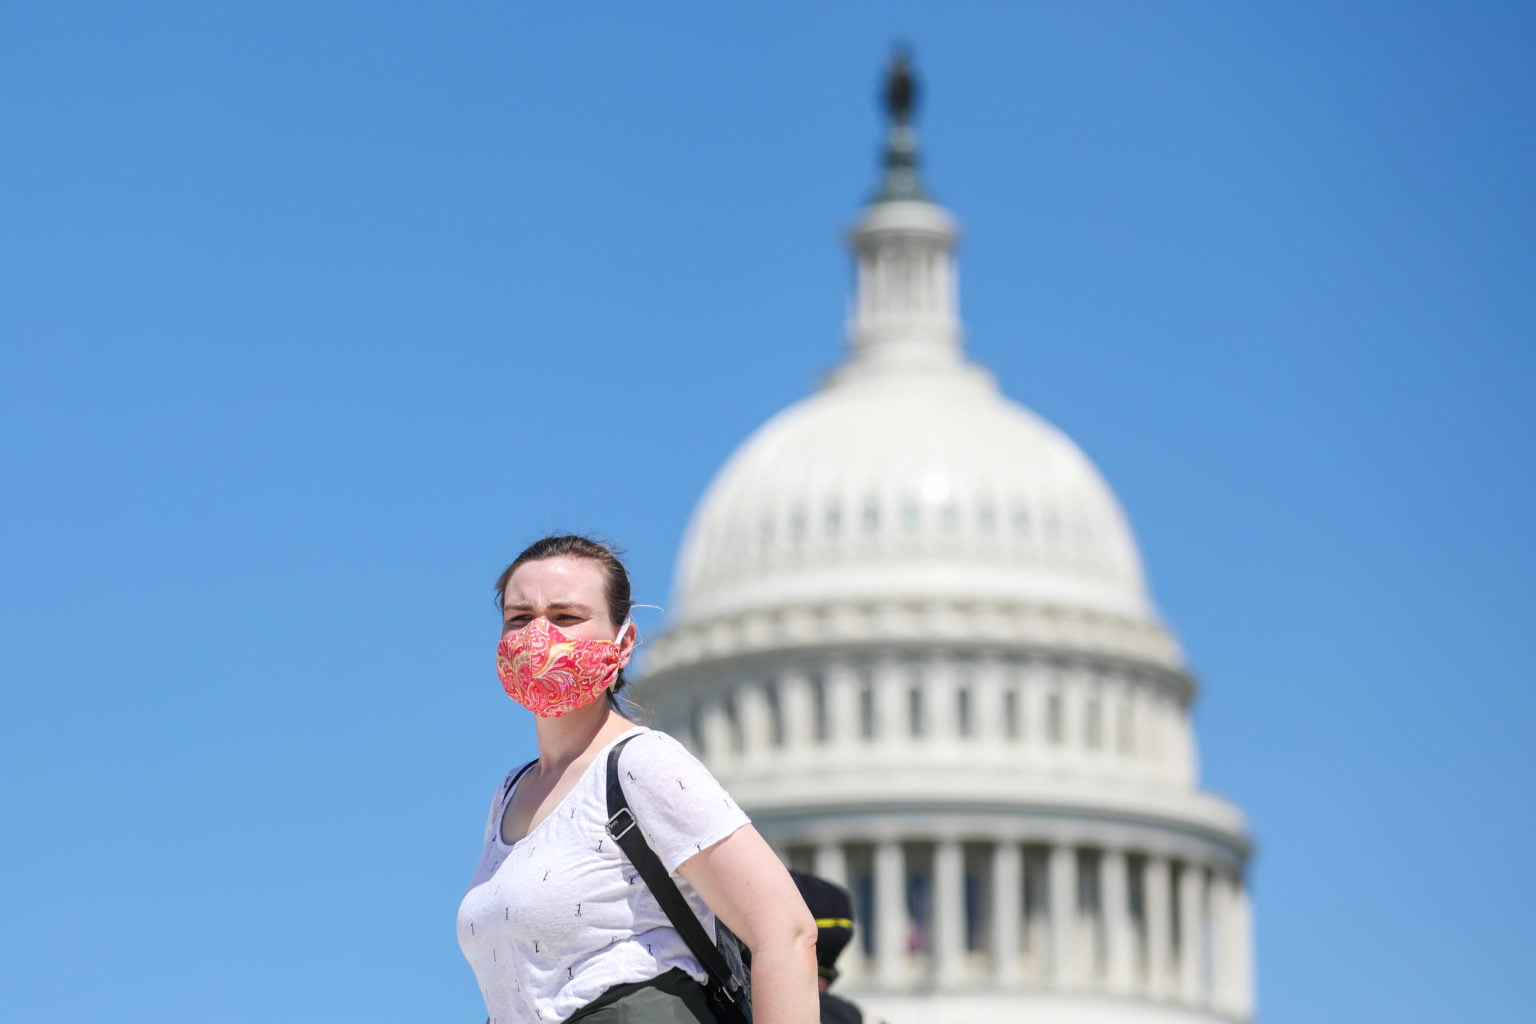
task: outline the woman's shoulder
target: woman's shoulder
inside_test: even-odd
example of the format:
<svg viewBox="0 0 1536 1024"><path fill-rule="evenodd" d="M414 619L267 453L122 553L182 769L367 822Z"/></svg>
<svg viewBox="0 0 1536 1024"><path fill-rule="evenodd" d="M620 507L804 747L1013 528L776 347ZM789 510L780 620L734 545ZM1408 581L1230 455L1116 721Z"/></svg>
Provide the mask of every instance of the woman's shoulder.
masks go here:
<svg viewBox="0 0 1536 1024"><path fill-rule="evenodd" d="M719 784L710 771L685 745L668 733L641 726L625 737L618 763L621 780L627 787L633 786L676 794L694 787L718 789Z"/></svg>
<svg viewBox="0 0 1536 1024"><path fill-rule="evenodd" d="M624 745L621 762L626 764L633 760L643 760L649 762L659 762L687 767L691 770L708 771L695 755L680 741L668 733L642 725L638 725L618 741Z"/></svg>
<svg viewBox="0 0 1536 1024"><path fill-rule="evenodd" d="M664 732L648 729L634 733L619 760L619 783L641 828L669 872L684 861L750 822L747 816L708 770L680 741Z"/></svg>

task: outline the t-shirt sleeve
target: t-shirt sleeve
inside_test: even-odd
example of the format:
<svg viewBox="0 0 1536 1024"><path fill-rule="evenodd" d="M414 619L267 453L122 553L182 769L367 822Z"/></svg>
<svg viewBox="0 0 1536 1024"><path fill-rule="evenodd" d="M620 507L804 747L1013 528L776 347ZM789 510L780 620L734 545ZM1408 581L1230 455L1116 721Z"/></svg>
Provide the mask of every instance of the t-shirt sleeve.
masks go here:
<svg viewBox="0 0 1536 1024"><path fill-rule="evenodd" d="M525 764L509 771L498 786L491 803L487 818L483 842L483 847L489 850L493 837L500 828L502 813L505 806L508 792L517 778L529 765Z"/></svg>
<svg viewBox="0 0 1536 1024"><path fill-rule="evenodd" d="M498 786L493 796L487 816L484 837L484 844L489 844L493 834L493 829L497 823L497 812L501 808L503 796L513 777L513 773L509 772Z"/></svg>
<svg viewBox="0 0 1536 1024"><path fill-rule="evenodd" d="M674 872L681 863L734 833L751 821L713 776L682 744L667 734L653 731L641 734L627 744L620 756L620 781L632 811L647 840L669 873Z"/></svg>

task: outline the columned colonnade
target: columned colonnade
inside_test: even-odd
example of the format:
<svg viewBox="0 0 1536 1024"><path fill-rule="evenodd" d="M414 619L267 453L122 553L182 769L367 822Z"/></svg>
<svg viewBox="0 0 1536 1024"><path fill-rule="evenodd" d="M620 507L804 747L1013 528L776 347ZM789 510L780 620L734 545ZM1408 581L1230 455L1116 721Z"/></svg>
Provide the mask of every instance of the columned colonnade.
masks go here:
<svg viewBox="0 0 1536 1024"><path fill-rule="evenodd" d="M1238 1020L1251 1017L1253 996L1250 908L1242 874L1247 848L1240 835L1181 830L1178 812L1150 810L1164 794L1194 791L1195 757L1186 708L1193 684L1159 665L995 647L991 652L946 651L813 654L706 676L661 695L657 717L691 744L732 792L796 794L758 823L790 864L842 883L854 893L859 936L841 962L851 985L883 993L1007 991L1074 992L1168 1004ZM1149 815L1039 807L1039 793L1054 776L1066 787L1092 780L1099 793L1147 793ZM953 781L946 791L973 809L949 812L927 791L928 809L904 808L892 798L891 779L923 784L942 776ZM1013 811L1001 780L1035 783L1035 794Z"/></svg>
<svg viewBox="0 0 1536 1024"><path fill-rule="evenodd" d="M1073 843L913 837L789 846L790 863L846 885L854 894L861 935L840 961L846 978L890 991L996 988L1094 992L1175 1003L1241 1019L1252 1014L1251 919L1244 881L1229 867L1144 851Z"/></svg>
<svg viewBox="0 0 1536 1024"><path fill-rule="evenodd" d="M672 703L658 703L657 712L719 775L741 770L773 770L785 759L824 759L838 764L869 755L906 759L922 747L964 751L966 756L1009 760L1045 758L1058 766L1067 757L1086 767L1127 773L1140 781L1188 785L1195 775L1194 743L1187 716L1188 682L1166 672L1024 653L964 657L942 654L916 659L878 655L788 664L765 676L710 681L696 693L665 694Z"/></svg>

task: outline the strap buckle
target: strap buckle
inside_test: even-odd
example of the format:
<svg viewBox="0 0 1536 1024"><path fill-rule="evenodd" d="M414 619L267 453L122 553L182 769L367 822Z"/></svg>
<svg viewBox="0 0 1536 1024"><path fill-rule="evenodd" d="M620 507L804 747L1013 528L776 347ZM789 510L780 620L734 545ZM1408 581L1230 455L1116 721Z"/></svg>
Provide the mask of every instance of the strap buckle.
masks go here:
<svg viewBox="0 0 1536 1024"><path fill-rule="evenodd" d="M606 831L616 841L621 840L623 836L636 826L637 822L634 816L628 807L623 807L609 818L606 825ZM616 831L617 823L621 816L628 816L628 822Z"/></svg>

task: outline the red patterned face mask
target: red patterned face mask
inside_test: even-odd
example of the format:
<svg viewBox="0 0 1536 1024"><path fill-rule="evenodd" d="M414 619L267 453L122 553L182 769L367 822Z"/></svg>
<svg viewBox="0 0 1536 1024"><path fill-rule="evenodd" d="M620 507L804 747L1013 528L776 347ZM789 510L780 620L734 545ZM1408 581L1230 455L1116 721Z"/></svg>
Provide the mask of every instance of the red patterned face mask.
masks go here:
<svg viewBox="0 0 1536 1024"><path fill-rule="evenodd" d="M507 695L540 717L559 717L594 701L616 681L621 667L623 646L620 642L629 626L628 620L619 630L615 642L571 638L541 616L514 633L504 636L498 645L496 661L497 674Z"/></svg>

